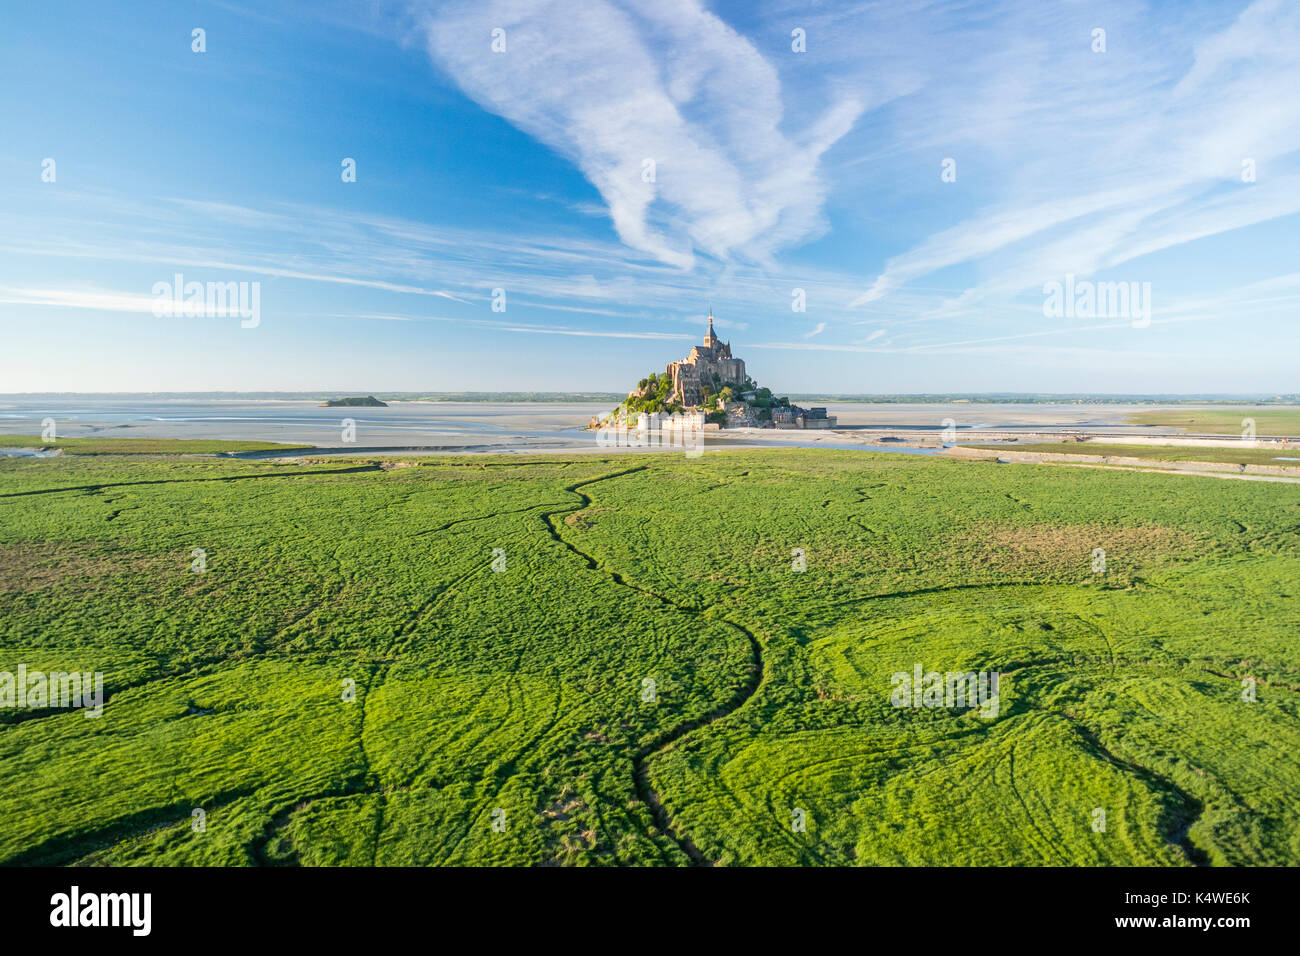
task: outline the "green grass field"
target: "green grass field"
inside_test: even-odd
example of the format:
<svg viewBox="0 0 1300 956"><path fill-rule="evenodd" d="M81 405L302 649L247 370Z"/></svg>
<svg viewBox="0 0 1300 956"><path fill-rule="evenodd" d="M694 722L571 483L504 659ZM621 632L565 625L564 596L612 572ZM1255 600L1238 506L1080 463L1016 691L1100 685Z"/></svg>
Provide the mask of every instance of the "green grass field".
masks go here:
<svg viewBox="0 0 1300 956"><path fill-rule="evenodd" d="M137 438L60 438L54 441L46 441L37 436L0 435L0 447L16 448L61 449L65 455L137 455L214 454L278 450L287 452L312 446L266 442L225 440Z"/></svg>
<svg viewBox="0 0 1300 956"><path fill-rule="evenodd" d="M89 457L0 460L0 668L103 671L108 700L99 719L57 709L0 709L0 862L12 864L357 865L383 864L1228 865L1300 864L1300 660L1300 491L1288 484L1197 481L1173 475L1025 466L831 450L771 450L679 457L427 458L396 469L359 461L306 465L214 459ZM934 670L1003 673L995 719L969 709L892 707L893 673ZM1243 700L1243 679L1254 678L1257 700Z"/></svg>
<svg viewBox="0 0 1300 956"><path fill-rule="evenodd" d="M1193 409L1170 408L1135 412L1125 419L1130 424L1176 427L1185 432L1221 435L1242 435L1244 418L1254 418L1257 435L1300 437L1300 408L1291 407L1262 409L1246 407L1239 408Z"/></svg>
<svg viewBox="0 0 1300 956"><path fill-rule="evenodd" d="M1033 442L1006 444L975 444L967 447L1004 451L1138 458L1159 461L1180 462L1189 461L1232 464L1252 464L1300 467L1300 460L1288 461L1279 458L1300 459L1300 443L1289 445L1271 445L1267 448L1251 447L1245 441L1242 448L1203 448L1135 445L1092 442Z"/></svg>

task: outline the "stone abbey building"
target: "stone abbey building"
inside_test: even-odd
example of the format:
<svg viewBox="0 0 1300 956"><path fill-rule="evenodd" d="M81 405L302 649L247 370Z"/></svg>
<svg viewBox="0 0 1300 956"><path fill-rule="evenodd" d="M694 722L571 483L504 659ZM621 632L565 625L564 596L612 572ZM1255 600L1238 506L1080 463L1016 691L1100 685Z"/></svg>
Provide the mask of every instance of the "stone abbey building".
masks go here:
<svg viewBox="0 0 1300 956"><path fill-rule="evenodd" d="M641 434L727 428L823 429L836 427L837 417L828 415L826 407L804 408L790 403L787 397L775 398L769 388L759 388L748 376L745 362L733 356L730 344L721 342L714 333L712 313L710 309L706 334L701 345L694 346L686 358L667 365L663 378L645 379L602 424L593 418L591 427L598 429L622 429L621 434ZM641 411L647 407L662 409L663 405L681 408L671 415L663 411ZM722 393L725 386L731 386L729 397L724 398Z"/></svg>
<svg viewBox="0 0 1300 956"><path fill-rule="evenodd" d="M742 386L747 380L745 361L732 357L730 343L722 343L714 333L711 309L708 318L708 329L701 345L693 346L688 356L683 360L669 364L666 371L672 382L671 401L690 407L703 405L702 385L707 384L715 394L723 385Z"/></svg>

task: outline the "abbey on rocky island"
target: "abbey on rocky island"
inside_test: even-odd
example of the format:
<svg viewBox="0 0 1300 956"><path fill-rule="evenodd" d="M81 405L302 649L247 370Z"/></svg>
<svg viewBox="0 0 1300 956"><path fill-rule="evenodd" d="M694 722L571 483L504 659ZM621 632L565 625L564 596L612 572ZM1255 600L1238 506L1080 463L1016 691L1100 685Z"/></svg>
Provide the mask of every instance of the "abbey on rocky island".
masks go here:
<svg viewBox="0 0 1300 956"><path fill-rule="evenodd" d="M664 375L652 374L641 380L637 388L629 392L628 397L606 420L606 424L654 431L663 428L734 428L823 429L836 427L836 417L828 415L825 407L802 408L789 402L788 398L774 396L768 388L758 386L748 375L745 362L733 356L730 343L724 343L715 335L710 308L707 331L701 345L693 346L687 358L668 364ZM603 427L594 418L591 427Z"/></svg>
<svg viewBox="0 0 1300 956"><path fill-rule="evenodd" d="M701 405L704 399L703 386L709 386L710 390L716 393L722 385L743 386L747 380L745 362L732 356L730 344L721 342L714 333L713 317L710 309L708 320L708 327L702 345L693 346L686 359L668 364L666 371L672 383L671 401L688 407Z"/></svg>

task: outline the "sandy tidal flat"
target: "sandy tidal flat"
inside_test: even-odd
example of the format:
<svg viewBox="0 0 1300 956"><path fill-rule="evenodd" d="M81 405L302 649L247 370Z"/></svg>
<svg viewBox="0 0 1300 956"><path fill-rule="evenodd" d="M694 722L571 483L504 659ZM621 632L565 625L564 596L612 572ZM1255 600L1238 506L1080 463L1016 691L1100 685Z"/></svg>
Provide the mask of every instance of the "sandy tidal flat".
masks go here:
<svg viewBox="0 0 1300 956"><path fill-rule="evenodd" d="M595 435L585 426L611 412L609 403L508 403L396 402L386 407L321 407L317 402L207 398L159 400L146 397L38 397L10 397L0 402L0 434L41 435L47 419L53 419L57 437L217 439L305 444L318 448L371 453L386 448L405 452L484 453L598 450ZM961 442L1057 439L1092 436L1136 440L1179 436L1177 428L1125 424L1128 415L1158 407L1145 405L915 404L827 403L828 414L839 418L833 430L732 429L706 433L705 447L836 447L902 450L901 445L931 449L954 438ZM1239 406L1245 416L1252 406Z"/></svg>

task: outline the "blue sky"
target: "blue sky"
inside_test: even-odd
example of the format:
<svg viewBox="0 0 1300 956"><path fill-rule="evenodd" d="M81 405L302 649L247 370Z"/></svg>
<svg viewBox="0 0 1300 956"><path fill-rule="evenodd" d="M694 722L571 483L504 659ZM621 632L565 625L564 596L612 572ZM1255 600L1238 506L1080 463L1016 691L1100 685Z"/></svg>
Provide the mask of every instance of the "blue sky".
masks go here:
<svg viewBox="0 0 1300 956"><path fill-rule="evenodd" d="M7 10L0 40L0 392L230 390L620 390L684 354L701 335L707 306L756 379L782 392L1294 392L1300 389L1300 5L1293 2L700 3L689 1L283 3L26 3ZM153 287L179 273L189 282L260 282L260 322L244 329L236 316L155 316ZM1150 319L1045 315L1046 285L1075 281L1150 284ZM343 158L356 159L356 182L341 180ZM206 53L192 52L193 29L205 30ZM505 289L505 311L493 311L493 289Z"/></svg>

